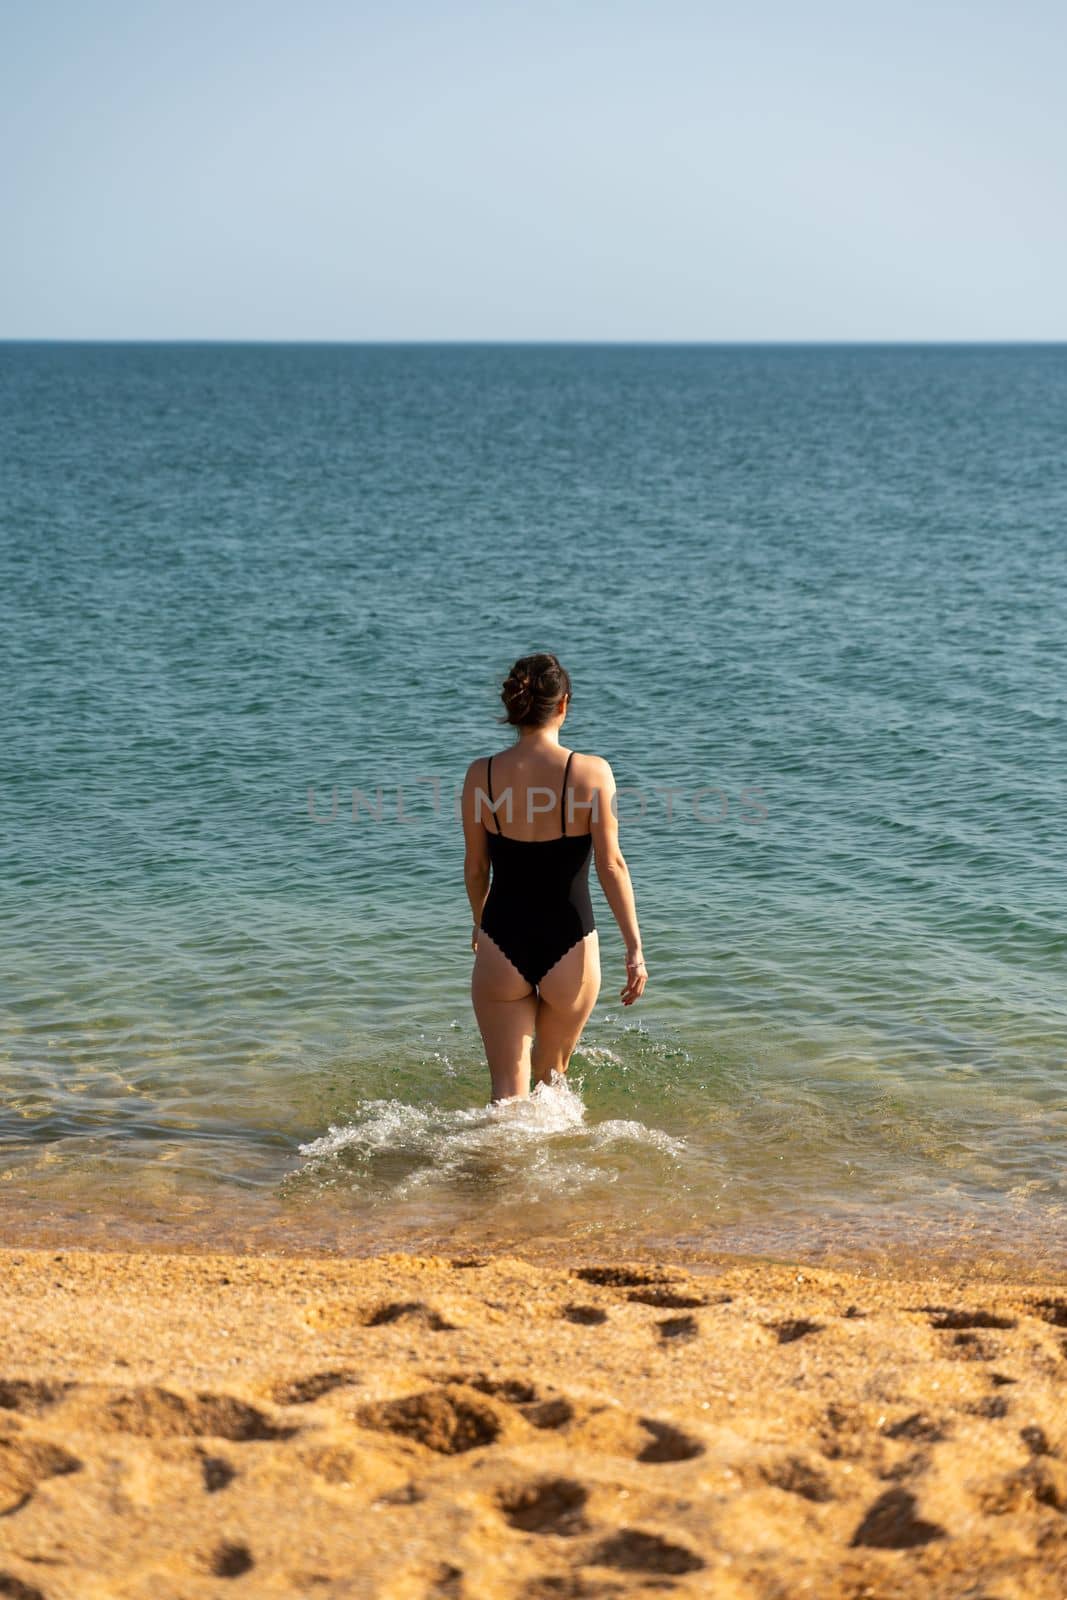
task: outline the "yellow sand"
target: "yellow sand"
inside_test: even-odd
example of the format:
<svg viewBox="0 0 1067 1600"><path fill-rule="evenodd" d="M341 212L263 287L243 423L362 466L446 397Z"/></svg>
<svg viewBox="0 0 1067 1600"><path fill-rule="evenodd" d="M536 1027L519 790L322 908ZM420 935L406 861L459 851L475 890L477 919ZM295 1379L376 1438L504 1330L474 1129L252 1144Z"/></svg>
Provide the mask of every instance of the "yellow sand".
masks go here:
<svg viewBox="0 0 1067 1600"><path fill-rule="evenodd" d="M719 1600L888 1600L1063 1600L1067 1593L1067 1287L933 1277L893 1280L809 1267L721 1262L706 1270L385 1257L361 1260L0 1250L0 1596L17 1600L193 1600L211 1595L558 1600L580 1596L697 1595Z"/></svg>

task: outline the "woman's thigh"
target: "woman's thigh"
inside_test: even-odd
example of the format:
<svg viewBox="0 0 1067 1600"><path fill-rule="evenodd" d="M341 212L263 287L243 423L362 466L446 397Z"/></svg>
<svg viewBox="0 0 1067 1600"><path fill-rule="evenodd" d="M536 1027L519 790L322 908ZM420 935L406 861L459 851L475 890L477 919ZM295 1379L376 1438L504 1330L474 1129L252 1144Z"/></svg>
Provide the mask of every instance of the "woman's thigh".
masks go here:
<svg viewBox="0 0 1067 1600"><path fill-rule="evenodd" d="M546 1074L549 1069L565 1071L571 1054L594 1007L600 991L601 977L598 936L594 930L564 955L540 982L533 1061L539 1077Z"/></svg>
<svg viewBox="0 0 1067 1600"><path fill-rule="evenodd" d="M471 983L471 999L485 1048L495 1100L527 1093L530 1074L530 1055L537 1005L537 994L483 931L479 936Z"/></svg>

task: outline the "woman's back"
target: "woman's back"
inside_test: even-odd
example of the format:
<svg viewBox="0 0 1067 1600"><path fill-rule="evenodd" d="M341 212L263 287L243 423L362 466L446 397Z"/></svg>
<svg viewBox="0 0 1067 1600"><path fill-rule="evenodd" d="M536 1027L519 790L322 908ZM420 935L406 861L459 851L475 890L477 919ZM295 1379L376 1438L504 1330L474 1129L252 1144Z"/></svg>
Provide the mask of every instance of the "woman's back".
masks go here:
<svg viewBox="0 0 1067 1600"><path fill-rule="evenodd" d="M520 842L541 843L565 835L589 835L592 806L590 776L586 769L589 758L559 746L530 748L520 743L486 758L485 797L480 806L481 817L490 834L498 833Z"/></svg>
<svg viewBox="0 0 1067 1600"><path fill-rule="evenodd" d="M531 985L535 987L571 948L596 930L587 880L593 839L588 827L581 833L567 831L566 801L572 754L567 752L557 794L549 784L534 781L549 775L544 768L558 765L547 751L548 761L526 762L520 791L516 771L514 787L501 792L493 786L493 768L501 758L487 760L486 787L493 818L487 841L493 874L480 926ZM548 837L523 837L510 832L516 818L527 832L544 832L544 823L553 826ZM506 810L511 801L512 822L506 832L500 825L500 809Z"/></svg>

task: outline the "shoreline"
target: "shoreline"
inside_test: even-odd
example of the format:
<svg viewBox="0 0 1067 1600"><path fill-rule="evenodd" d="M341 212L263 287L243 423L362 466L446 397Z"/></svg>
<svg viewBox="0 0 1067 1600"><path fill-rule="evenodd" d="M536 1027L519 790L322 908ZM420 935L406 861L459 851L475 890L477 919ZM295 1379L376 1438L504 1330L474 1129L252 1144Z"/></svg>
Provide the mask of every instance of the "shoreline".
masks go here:
<svg viewBox="0 0 1067 1600"><path fill-rule="evenodd" d="M697 1274L733 1265L786 1265L880 1279L962 1273L975 1283L1029 1285L1067 1284L1067 1249L1050 1230L1039 1241L1024 1233L1005 1246L1002 1234L964 1225L952 1233L902 1213L895 1231L886 1228L862 1242L845 1227L839 1244L833 1227L824 1223L800 1244L801 1227L755 1229L739 1240L728 1226L707 1237L635 1229L631 1223L555 1232L548 1217L538 1230L519 1233L484 1218L478 1229L432 1225L398 1228L376 1213L360 1217L332 1214L324 1205L308 1211L285 1210L272 1204L233 1210L223 1219L217 1207L204 1204L178 1214L82 1206L62 1208L10 1186L1 1195L0 1250L82 1251L118 1255L199 1257L225 1255L333 1262L373 1260L385 1256L434 1257L462 1253L517 1257L538 1265L643 1261Z"/></svg>
<svg viewBox="0 0 1067 1600"><path fill-rule="evenodd" d="M0 1592L29 1600L178 1600L233 1593L478 1600L673 1593L747 1600L811 1593L821 1600L995 1593L999 1600L1060 1600L1067 1583L1067 1279L978 1281L963 1267L882 1276L790 1261L720 1257L697 1264L584 1259L561 1247L553 1264L515 1254L345 1256L0 1246Z"/></svg>
<svg viewBox="0 0 1067 1600"><path fill-rule="evenodd" d="M550 1267L563 1259L575 1265L637 1262L700 1275L733 1267L787 1267L889 1282L937 1276L965 1278L972 1285L1032 1287L1067 1286L1067 1258L1036 1258L1032 1252L950 1240L885 1242L869 1248L814 1246L807 1250L790 1247L790 1240L738 1248L728 1243L699 1245L647 1237L635 1240L632 1231L560 1238L538 1234L473 1238L462 1232L447 1240L434 1230L399 1235L346 1227L334 1229L287 1227L275 1216L258 1225L219 1230L216 1219L205 1219L203 1229L162 1223L155 1230L140 1221L130 1226L114 1214L96 1214L90 1219L52 1216L22 1229L0 1224L0 1258L12 1252L54 1252L189 1259L232 1257L330 1263L367 1262L391 1256L435 1259L457 1254L520 1258L532 1265Z"/></svg>

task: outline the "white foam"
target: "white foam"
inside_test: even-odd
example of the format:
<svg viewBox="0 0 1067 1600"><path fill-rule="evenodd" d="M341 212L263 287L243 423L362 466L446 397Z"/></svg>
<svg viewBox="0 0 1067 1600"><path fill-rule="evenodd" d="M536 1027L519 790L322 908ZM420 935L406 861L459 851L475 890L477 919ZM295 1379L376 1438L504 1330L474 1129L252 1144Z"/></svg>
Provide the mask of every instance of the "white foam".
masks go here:
<svg viewBox="0 0 1067 1600"><path fill-rule="evenodd" d="M479 1107L455 1109L413 1105L397 1100L372 1100L359 1105L348 1123L330 1126L326 1134L298 1148L307 1161L304 1171L325 1177L339 1160L350 1176L373 1177L396 1197L448 1181L505 1178L532 1198L541 1190L571 1191L594 1182L612 1182L617 1175L610 1157L625 1159L627 1146L645 1146L672 1160L682 1154L684 1142L634 1120L613 1119L590 1124L580 1092L558 1074L551 1083L538 1085L530 1095Z"/></svg>

